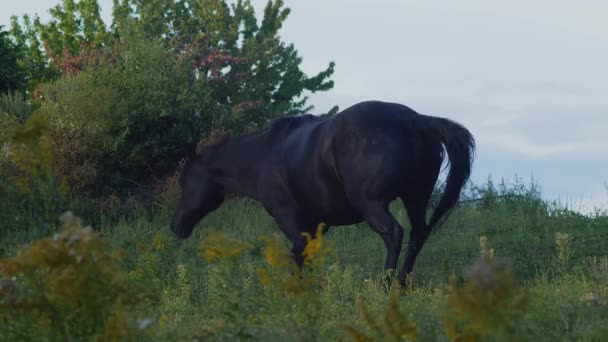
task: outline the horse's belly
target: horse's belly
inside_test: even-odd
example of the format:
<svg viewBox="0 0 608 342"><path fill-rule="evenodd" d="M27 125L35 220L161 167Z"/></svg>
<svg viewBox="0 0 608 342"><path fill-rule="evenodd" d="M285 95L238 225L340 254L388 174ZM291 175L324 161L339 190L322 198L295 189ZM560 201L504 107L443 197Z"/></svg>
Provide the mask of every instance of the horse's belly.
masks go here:
<svg viewBox="0 0 608 342"><path fill-rule="evenodd" d="M358 223L363 220L360 214L349 203L342 191L338 191L334 192L326 193L325 196L320 196L307 202L307 206L310 213L315 213L319 220L329 225L348 225Z"/></svg>
<svg viewBox="0 0 608 342"><path fill-rule="evenodd" d="M331 226L337 226L350 225L362 222L363 218L354 210L345 210L343 211L331 213L333 214L321 219L321 221Z"/></svg>

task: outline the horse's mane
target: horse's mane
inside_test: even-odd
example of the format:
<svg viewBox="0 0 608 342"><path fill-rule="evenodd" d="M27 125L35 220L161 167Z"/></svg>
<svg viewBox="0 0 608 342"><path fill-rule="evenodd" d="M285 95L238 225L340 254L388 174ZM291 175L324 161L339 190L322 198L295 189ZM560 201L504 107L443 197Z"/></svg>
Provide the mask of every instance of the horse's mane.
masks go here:
<svg viewBox="0 0 608 342"><path fill-rule="evenodd" d="M203 161L209 157L215 151L227 144L263 134L267 134L269 143L271 143L286 136L295 129L305 124L312 122L323 121L322 117L311 114L281 117L271 121L265 129L257 130L237 135L233 135L228 131L213 131L208 138L200 142L196 149L196 151L192 157L188 159L183 168L183 170L191 168L193 164Z"/></svg>

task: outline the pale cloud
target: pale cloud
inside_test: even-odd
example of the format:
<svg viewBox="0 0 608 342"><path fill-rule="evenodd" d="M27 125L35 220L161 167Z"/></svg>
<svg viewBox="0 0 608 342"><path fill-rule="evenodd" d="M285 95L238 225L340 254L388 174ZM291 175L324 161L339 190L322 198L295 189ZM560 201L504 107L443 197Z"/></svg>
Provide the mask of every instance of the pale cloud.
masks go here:
<svg viewBox="0 0 608 342"><path fill-rule="evenodd" d="M587 143L580 142L574 143L572 142L568 143L546 144L535 143L529 140L524 137L513 134L493 132L483 133L477 136L478 144L484 144L486 149L490 149L494 148L500 150L505 150L517 155L530 158L543 158L559 156L563 156L574 153L578 153L582 150L588 150L595 147Z"/></svg>

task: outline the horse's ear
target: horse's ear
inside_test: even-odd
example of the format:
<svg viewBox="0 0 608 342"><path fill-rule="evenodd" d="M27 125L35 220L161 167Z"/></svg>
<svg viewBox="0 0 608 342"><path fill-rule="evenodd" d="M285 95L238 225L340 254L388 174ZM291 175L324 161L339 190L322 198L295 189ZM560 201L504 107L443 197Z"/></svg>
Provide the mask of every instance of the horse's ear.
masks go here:
<svg viewBox="0 0 608 342"><path fill-rule="evenodd" d="M333 116L339 112L339 106L336 105L330 109L327 113L321 114L320 113L319 117L325 119Z"/></svg>

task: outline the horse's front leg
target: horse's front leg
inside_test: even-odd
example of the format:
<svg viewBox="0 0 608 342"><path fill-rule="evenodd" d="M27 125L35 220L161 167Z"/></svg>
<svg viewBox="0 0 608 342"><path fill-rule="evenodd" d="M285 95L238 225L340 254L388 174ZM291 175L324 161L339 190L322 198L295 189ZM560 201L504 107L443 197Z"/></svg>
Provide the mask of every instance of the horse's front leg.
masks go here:
<svg viewBox="0 0 608 342"><path fill-rule="evenodd" d="M279 227L292 244L291 252L294 260L299 269L303 268L304 258L303 253L306 246L306 240L301 233L314 231L315 223L309 222L291 210L281 210L273 215Z"/></svg>

